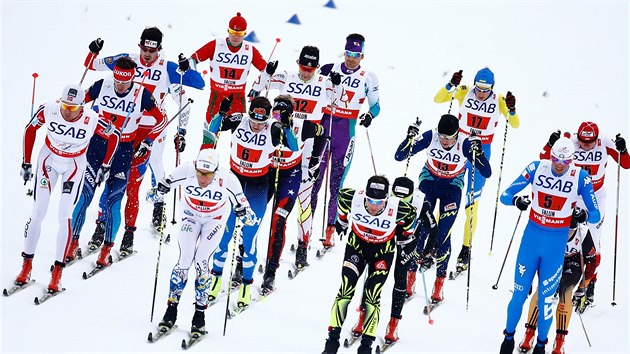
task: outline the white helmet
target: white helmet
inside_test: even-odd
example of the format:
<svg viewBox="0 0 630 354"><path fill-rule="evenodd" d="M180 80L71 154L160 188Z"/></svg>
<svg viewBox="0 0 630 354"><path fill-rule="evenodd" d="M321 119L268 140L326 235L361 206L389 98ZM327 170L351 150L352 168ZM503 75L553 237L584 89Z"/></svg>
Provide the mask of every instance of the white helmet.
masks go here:
<svg viewBox="0 0 630 354"><path fill-rule="evenodd" d="M219 155L216 149L207 148L200 151L196 160L195 165L196 169L203 170L211 172L216 172L219 166Z"/></svg>
<svg viewBox="0 0 630 354"><path fill-rule="evenodd" d="M575 145L568 137L562 137L556 141L552 148L551 153L552 156L560 160L573 160L573 155L575 151Z"/></svg>

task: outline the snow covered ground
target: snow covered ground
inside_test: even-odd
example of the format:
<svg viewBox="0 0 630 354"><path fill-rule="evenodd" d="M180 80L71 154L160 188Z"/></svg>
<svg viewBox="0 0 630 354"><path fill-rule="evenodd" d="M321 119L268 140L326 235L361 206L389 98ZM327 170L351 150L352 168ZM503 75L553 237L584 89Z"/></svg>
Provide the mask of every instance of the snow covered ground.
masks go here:
<svg viewBox="0 0 630 354"><path fill-rule="evenodd" d="M337 9L324 7L325 0L311 1L116 2L60 1L2 2L2 212L2 287L9 287L20 269L24 227L32 206L19 176L22 131L29 118L33 71L39 74L34 103L57 99L63 86L80 80L89 42L98 37L105 39L104 55L135 51L143 27L157 25L165 34L163 55L173 61L181 51L188 55L216 36L224 37L228 20L240 10L261 42L256 45L267 58L277 37L282 39L274 54L282 69L294 70L300 48L308 44L320 47L322 64L341 60L345 36L355 31L367 38L364 66L379 75L382 113L369 129L378 171L393 179L403 173L405 164L395 162L392 155L410 123L419 115L425 129L433 128L448 106L432 103L435 92L449 80L453 71L464 69L463 84L470 84L477 70L487 65L496 73L496 92L514 92L522 127L509 132L501 187L506 187L537 154L553 130L575 131L582 120L594 120L609 137L621 132L628 139L628 4L624 1L471 2L453 1L336 1ZM2 352L169 352L177 350L191 323L194 295L192 278L181 301L178 331L157 344L147 344L146 337L165 311L169 274L178 254L176 242L163 247L154 323L149 322L158 243L149 231L150 206L142 205L135 245L139 254L85 282L80 275L94 266L95 255L65 270L62 284L69 290L39 308L31 300L43 292L49 280L56 235L58 188L45 221L32 275L38 284L12 297L1 299ZM504 125L500 123L492 156L494 175L488 181L480 206L480 221L474 244L469 308L466 312L466 278L445 284L446 301L433 315L433 326L421 312L425 300L420 281L417 290L421 293L405 307L399 329L400 341L391 352L497 352L502 339L516 253L525 221L521 221L498 291L493 289L518 214L517 209L499 206L493 256L488 256ZM283 263L277 275L278 292L230 322L223 338L224 301L206 311L209 337L191 350L198 352L258 352L317 353L322 351L332 303L339 285L343 244L322 260L315 260L316 241L309 256L312 267L293 281L283 277L294 257L287 249L295 239L296 222L291 221ZM606 216L603 238L603 260L598 272L597 305L582 316L593 346L589 348L577 315L572 321L566 347L567 353L628 353L628 173L622 172L616 289L618 307L611 307L615 217L616 163L608 166ZM346 186L362 187L372 168L364 127L357 128L357 148ZM191 93L195 101L183 160L194 159L199 144L208 91ZM383 297L379 335L383 335L389 316L392 276ZM454 253L459 252L463 230L462 212L452 232ZM264 262L269 222L266 218L259 236L259 254ZM344 335L356 321L358 296L351 305ZM424 154L413 158L409 174L416 177L424 161ZM87 222L80 243L86 244L95 226ZM170 137L164 164L174 166ZM89 72L84 87L105 74ZM296 13L303 25L285 22ZM429 292L436 274L426 273ZM321 208L316 216L315 230L320 230ZM92 220L96 215L96 204L88 211ZM219 147L225 154L228 138ZM42 146L43 129L35 149ZM522 319L516 339L523 335ZM175 235L177 227L169 227L168 232ZM340 354L357 350L340 348Z"/></svg>

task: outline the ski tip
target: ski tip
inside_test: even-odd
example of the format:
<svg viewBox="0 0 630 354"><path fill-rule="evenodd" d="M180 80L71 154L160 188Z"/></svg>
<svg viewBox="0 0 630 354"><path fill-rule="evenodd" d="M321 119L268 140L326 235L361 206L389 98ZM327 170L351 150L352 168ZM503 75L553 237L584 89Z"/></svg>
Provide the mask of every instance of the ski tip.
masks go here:
<svg viewBox="0 0 630 354"><path fill-rule="evenodd" d="M183 339L181 345L182 349L186 350L187 348L187 343L185 339Z"/></svg>
<svg viewBox="0 0 630 354"><path fill-rule="evenodd" d="M149 332L147 340L148 342L153 343L153 333L151 332Z"/></svg>
<svg viewBox="0 0 630 354"><path fill-rule="evenodd" d="M381 354L381 350L380 345L377 345L375 351L376 354Z"/></svg>
<svg viewBox="0 0 630 354"><path fill-rule="evenodd" d="M321 258L321 254L320 250L317 250L316 255L317 258Z"/></svg>
<svg viewBox="0 0 630 354"><path fill-rule="evenodd" d="M82 277L84 280L88 279L87 273L85 272L83 272Z"/></svg>
<svg viewBox="0 0 630 354"><path fill-rule="evenodd" d="M264 270L262 264L259 264L258 271L260 273L264 273Z"/></svg>
<svg viewBox="0 0 630 354"><path fill-rule="evenodd" d="M293 274L291 270L288 270L288 277L289 279L293 279Z"/></svg>
<svg viewBox="0 0 630 354"><path fill-rule="evenodd" d="M349 342L347 338L345 339L344 340L343 345L345 348L349 348Z"/></svg>
<svg viewBox="0 0 630 354"><path fill-rule="evenodd" d="M8 291L6 288L4 289L3 290L3 296L9 296Z"/></svg>
<svg viewBox="0 0 630 354"><path fill-rule="evenodd" d="M39 305L40 303L39 298L37 297L34 298L34 303L35 305Z"/></svg>

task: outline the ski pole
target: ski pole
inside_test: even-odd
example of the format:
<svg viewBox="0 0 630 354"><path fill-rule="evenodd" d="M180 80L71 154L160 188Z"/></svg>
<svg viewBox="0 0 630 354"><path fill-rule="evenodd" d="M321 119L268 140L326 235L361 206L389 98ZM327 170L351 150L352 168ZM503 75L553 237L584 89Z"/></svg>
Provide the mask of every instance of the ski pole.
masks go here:
<svg viewBox="0 0 630 354"><path fill-rule="evenodd" d="M84 71L80 80L79 85L81 86L83 82L90 67L91 67L94 60L96 56L94 53L90 53L92 54L90 58L89 64L86 67ZM100 40L100 39L101 38L97 39Z"/></svg>
<svg viewBox="0 0 630 354"><path fill-rule="evenodd" d="M181 113L183 109L182 105L183 85L183 79L184 73L177 71L180 75L179 90L180 88L179 95L179 111L176 116L178 119L178 135L179 133L179 128L181 125L181 117L180 113ZM178 191L181 196L181 186L179 186L177 190L174 191L173 203L172 216L171 224L175 224L177 223L175 218L176 214L177 197ZM179 143L175 147L176 152L175 167L178 167L180 158L179 153ZM180 53L180 59L184 55Z"/></svg>
<svg viewBox="0 0 630 354"><path fill-rule="evenodd" d="M424 290L426 302L426 305L429 325L435 323L431 317L431 311L429 298L427 290L425 272L421 265L420 270L422 277Z"/></svg>
<svg viewBox="0 0 630 354"><path fill-rule="evenodd" d="M230 269L230 281L233 275L236 252L237 252L238 237L241 233L243 225L243 222L238 217L235 223L234 231L232 236L233 240L232 245L232 255ZM226 333L227 321L229 313L229 309L231 290L232 286L230 282L228 285L226 306L225 313L223 331L223 337Z"/></svg>
<svg viewBox="0 0 630 354"><path fill-rule="evenodd" d="M472 252L473 226L474 212L475 174L476 174L475 169L476 165L477 151L473 149L472 156L473 160L471 164L471 182L469 195L470 207L471 208L470 212L469 229L470 233L469 250L469 255L467 277L466 307L467 311L469 306L470 284L471 274ZM474 136L474 132L471 136Z"/></svg>
<svg viewBox="0 0 630 354"><path fill-rule="evenodd" d="M372 147L368 130L367 131L367 128L365 129L369 148L370 152L371 162L372 162L373 170L375 175L377 174L377 170L375 164Z"/></svg>
<svg viewBox="0 0 630 354"><path fill-rule="evenodd" d="M195 102L190 98L188 98L188 100L186 104L182 107L181 108L167 123L167 126L175 120L181 114L183 110L189 106L191 104Z"/></svg>
<svg viewBox="0 0 630 354"><path fill-rule="evenodd" d="M274 45L267 61L268 64L270 62L277 45L281 40L280 38L276 38ZM268 85L266 87L265 98L266 96L267 98L270 87L269 82ZM260 75L259 76L260 78Z"/></svg>
<svg viewBox="0 0 630 354"><path fill-rule="evenodd" d="M502 173L506 148L507 135L509 126L507 120L506 122L504 134L502 153L500 163L500 167L499 171L498 180L497 191L495 201L495 208L494 213L492 230L491 237L491 241L489 255L492 255L494 235L495 235L495 231L497 216L498 206L500 194L500 190Z"/></svg>
<svg viewBox="0 0 630 354"><path fill-rule="evenodd" d="M30 118L32 118L34 113L35 90L36 88L36 80L38 77L38 73L34 72L32 75L33 78L32 95L31 107ZM28 197L33 196L33 189L29 188L28 187L26 194ZM26 185L26 180L25 183Z"/></svg>
<svg viewBox="0 0 630 354"><path fill-rule="evenodd" d="M331 162L331 149L332 141L327 145L326 166L324 188L324 198L322 220L322 240L325 240L325 231L327 224L328 200L329 180L330 176ZM333 93L331 99L331 112L329 118L329 129L328 133L332 140L333 125L332 120L333 115L336 113L336 104L335 100L336 92L336 85L332 85ZM340 234L340 241L344 238ZM314 213L314 209L312 212Z"/></svg>
<svg viewBox="0 0 630 354"><path fill-rule="evenodd" d="M272 205L271 222L268 239L268 251L267 253L268 257L265 263L265 268L266 270L268 265L269 259L269 255L273 255L273 250L274 246L272 242L272 237L274 228L273 226L274 218L277 214L276 215L276 211L278 200L278 195L279 173L281 165L281 161L283 144L283 139L284 131L280 137L280 143L277 148L276 151L277 164L276 167L274 185L274 192ZM278 230L284 234L280 240L282 245L284 244L284 240L286 236L283 230Z"/></svg>
<svg viewBox="0 0 630 354"><path fill-rule="evenodd" d="M151 323L153 320L155 303L157 286L159 273L159 267L161 254L161 250L163 243L164 227L162 227L160 231L159 245L158 250L158 255L157 259L155 275L153 291L153 292L150 321Z"/></svg>
<svg viewBox="0 0 630 354"><path fill-rule="evenodd" d="M415 137L409 149L409 151L407 155L406 164L404 175L404 177L406 177L408 172L409 164L410 166L410 161L412 150L415 145L416 142ZM416 120L415 125L419 127L420 126L422 122L419 118L420 117L416 117ZM410 138L409 135L408 138Z"/></svg>
<svg viewBox="0 0 630 354"><path fill-rule="evenodd" d="M514 230L507 249L501 268L496 282L492 287L495 290L499 289L498 288L498 284L502 273L509 253L513 240L521 218L522 214L523 211L520 211Z"/></svg>
<svg viewBox="0 0 630 354"><path fill-rule="evenodd" d="M621 152L619 152L619 160L617 164L617 177L616 200L615 227L614 255L614 260L613 283L613 298L611 304L612 306L616 306L615 296L616 292L616 285L617 263L618 227L619 221L619 211L620 181L621 159ZM620 133L616 136L619 137Z"/></svg>
<svg viewBox="0 0 630 354"><path fill-rule="evenodd" d="M579 253L580 261L580 270L582 274L581 282L581 286L582 288L586 288L585 279L585 272L584 265L583 256L582 252ZM577 312L586 338L588 343L589 347L592 347L591 342L584 324L581 311L578 310ZM577 230L576 228L576 233L580 231L579 226Z"/></svg>

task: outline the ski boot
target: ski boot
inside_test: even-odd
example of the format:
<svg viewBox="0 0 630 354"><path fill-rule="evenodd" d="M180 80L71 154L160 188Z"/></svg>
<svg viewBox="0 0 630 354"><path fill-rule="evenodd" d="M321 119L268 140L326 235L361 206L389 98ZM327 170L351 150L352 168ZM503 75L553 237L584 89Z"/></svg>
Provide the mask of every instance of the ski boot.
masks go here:
<svg viewBox="0 0 630 354"><path fill-rule="evenodd" d="M205 327L205 306L195 305L195 312L193 316L191 330L191 334L198 334L202 335L207 333Z"/></svg>
<svg viewBox="0 0 630 354"><path fill-rule="evenodd" d="M328 337L326 340L324 351L323 350L322 354L336 354L340 345L339 341L340 337L341 328L339 327L329 327L329 330Z"/></svg>
<svg viewBox="0 0 630 354"><path fill-rule="evenodd" d="M545 345L547 344L547 340L546 340L543 342L537 339L537 343L534 348L532 352L532 354L545 354Z"/></svg>
<svg viewBox="0 0 630 354"><path fill-rule="evenodd" d="M251 285L253 282L253 280L248 281L250 282L244 281L243 283L240 290L239 289L239 294L237 302L238 307L246 307L250 305L251 303Z"/></svg>
<svg viewBox="0 0 630 354"><path fill-rule="evenodd" d="M210 290L208 296L208 301L211 302L216 300L218 296L221 289L222 281L222 274L215 274L214 271L211 271L213 278L210 286Z"/></svg>
<svg viewBox="0 0 630 354"><path fill-rule="evenodd" d="M536 327L526 323L525 325L526 329L525 336L522 341L519 345L519 350L523 353L530 351L533 348L534 344L535 337L536 331Z"/></svg>
<svg viewBox="0 0 630 354"><path fill-rule="evenodd" d="M97 266L97 267L101 268L109 266L112 262L112 258L110 254L112 248L113 248L114 244L113 242L109 242L105 241L104 245L102 247L98 258L96 262Z"/></svg>
<svg viewBox="0 0 630 354"><path fill-rule="evenodd" d="M391 317L387 327L386 334L384 338L386 342L386 343L390 343L397 342L399 338L397 334L397 326L400 319L395 317Z"/></svg>
<svg viewBox="0 0 630 354"><path fill-rule="evenodd" d="M462 248L459 254L457 259L456 270L459 272L461 272L468 269L469 264L470 260L470 247L466 246L462 246Z"/></svg>
<svg viewBox="0 0 630 354"><path fill-rule="evenodd" d="M55 293L60 291L60 287L59 284L65 264L57 261L56 260L52 271L51 280L49 284L47 289L49 293Z"/></svg>
<svg viewBox="0 0 630 354"><path fill-rule="evenodd" d="M120 248L120 250L121 256L125 256L129 255L133 253L133 248L134 232L136 231L136 227L129 226L125 226L125 230Z"/></svg>
<svg viewBox="0 0 630 354"><path fill-rule="evenodd" d="M165 225L166 217L164 206L164 201L156 202L154 204L152 219L152 226L153 230L157 233L161 233L164 229Z"/></svg>
<svg viewBox="0 0 630 354"><path fill-rule="evenodd" d="M104 241L105 231L105 224L102 222L97 222L96 224L96 228L93 235L91 239L88 243L88 250L92 252L99 248L103 242Z"/></svg>
<svg viewBox="0 0 630 354"><path fill-rule="evenodd" d="M437 277L435 281L433 291L431 296L431 300L434 302L440 302L444 299L443 290L443 284L445 279L445 275L444 277Z"/></svg>
<svg viewBox="0 0 630 354"><path fill-rule="evenodd" d="M19 286L27 284L30 281L31 277L32 263L34 255L32 254L27 254L22 251L23 263L21 271L14 281L15 285L19 285Z"/></svg>
<svg viewBox="0 0 630 354"><path fill-rule="evenodd" d="M274 282L275 284L275 270L273 271L272 272L271 267L267 266L263 277L263 281L261 286L261 290L263 295L267 295L275 290Z"/></svg>
<svg viewBox="0 0 630 354"><path fill-rule="evenodd" d="M565 338L565 337L568 333L568 331L564 330L556 330L556 337L554 342L554 346L552 352L552 354L565 354L564 346Z"/></svg>
<svg viewBox="0 0 630 354"><path fill-rule="evenodd" d="M335 226L333 225L328 225L325 230L325 238L322 242L323 247L327 249L332 247L336 244L334 242Z"/></svg>
<svg viewBox="0 0 630 354"><path fill-rule="evenodd" d="M158 326L161 327L165 327L169 329L171 329L174 325L176 321L177 317L177 313L178 303L173 302L169 301L167 309L165 313L161 322L159 322Z"/></svg>
<svg viewBox="0 0 630 354"><path fill-rule="evenodd" d="M295 264L296 268L303 268L309 266L309 264L307 261L307 247L308 247L306 242L300 240L299 242L298 240L298 246L296 250L296 257Z"/></svg>
<svg viewBox="0 0 630 354"><path fill-rule="evenodd" d="M503 332L505 336L500 348L500 354L513 354L515 344L514 337L515 332L509 333L504 330Z"/></svg>
<svg viewBox="0 0 630 354"><path fill-rule="evenodd" d="M407 298L412 297L415 292L416 272L417 271L412 270L408 270L407 273L406 295Z"/></svg>
<svg viewBox="0 0 630 354"><path fill-rule="evenodd" d="M361 343L357 350L357 354L372 354L372 345L374 341L375 338L371 336L363 335L361 339Z"/></svg>
<svg viewBox="0 0 630 354"><path fill-rule="evenodd" d="M351 329L353 336L357 337L362 335L363 333L363 328L365 319L366 311L365 307L362 304L357 310L359 313L359 317L356 325Z"/></svg>
<svg viewBox="0 0 630 354"><path fill-rule="evenodd" d="M72 239L66 255L65 262L68 263L73 261L78 257L80 256L79 239L73 237Z"/></svg>

